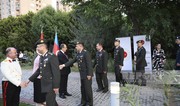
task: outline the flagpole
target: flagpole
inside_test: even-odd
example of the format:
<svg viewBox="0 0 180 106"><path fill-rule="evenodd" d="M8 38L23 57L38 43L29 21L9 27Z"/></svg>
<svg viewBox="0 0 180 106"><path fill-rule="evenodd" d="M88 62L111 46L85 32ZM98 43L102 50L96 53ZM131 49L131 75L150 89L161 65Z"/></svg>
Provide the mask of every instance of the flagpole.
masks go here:
<svg viewBox="0 0 180 106"><path fill-rule="evenodd" d="M55 28L55 36L57 32L57 26L55 26L54 30Z"/></svg>
<svg viewBox="0 0 180 106"><path fill-rule="evenodd" d="M43 32L43 27L45 26L41 25L40 24L41 29L41 32Z"/></svg>

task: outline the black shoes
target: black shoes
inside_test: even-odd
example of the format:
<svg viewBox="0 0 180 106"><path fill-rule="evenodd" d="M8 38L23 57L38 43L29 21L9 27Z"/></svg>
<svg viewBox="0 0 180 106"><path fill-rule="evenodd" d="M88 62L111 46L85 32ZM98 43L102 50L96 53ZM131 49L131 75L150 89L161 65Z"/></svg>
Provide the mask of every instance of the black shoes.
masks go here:
<svg viewBox="0 0 180 106"><path fill-rule="evenodd" d="M104 89L97 89L96 92L99 92L103 90Z"/></svg>
<svg viewBox="0 0 180 106"><path fill-rule="evenodd" d="M85 104L80 104L77 106L91 106L93 105Z"/></svg>
<svg viewBox="0 0 180 106"><path fill-rule="evenodd" d="M66 99L66 96L72 96L72 94L70 94L67 92L65 93L63 93L58 96L61 97L59 98Z"/></svg>
<svg viewBox="0 0 180 106"><path fill-rule="evenodd" d="M104 89L97 89L96 92L98 92L102 91L104 93L108 92L108 89L106 88Z"/></svg>
<svg viewBox="0 0 180 106"><path fill-rule="evenodd" d="M108 89L104 89L103 92L104 93L108 92Z"/></svg>
<svg viewBox="0 0 180 106"><path fill-rule="evenodd" d="M119 84L120 88L121 86L126 87L126 86L124 85L128 83L124 80L120 81Z"/></svg>
<svg viewBox="0 0 180 106"><path fill-rule="evenodd" d="M84 104L80 104L77 106L87 106Z"/></svg>
<svg viewBox="0 0 180 106"><path fill-rule="evenodd" d="M59 95L60 98L65 99L66 99L66 97L64 93L63 93Z"/></svg>
<svg viewBox="0 0 180 106"><path fill-rule="evenodd" d="M64 94L67 96L72 96L72 94L69 94L68 92Z"/></svg>

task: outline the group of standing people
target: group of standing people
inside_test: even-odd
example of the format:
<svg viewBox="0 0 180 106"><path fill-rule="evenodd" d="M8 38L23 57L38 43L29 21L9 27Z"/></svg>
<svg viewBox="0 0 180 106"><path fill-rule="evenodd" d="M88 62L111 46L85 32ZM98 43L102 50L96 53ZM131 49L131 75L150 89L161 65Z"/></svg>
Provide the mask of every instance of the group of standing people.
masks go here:
<svg viewBox="0 0 180 106"><path fill-rule="evenodd" d="M29 78L29 82L24 82L21 80L22 76L21 68L17 59L17 50L13 47L8 47L6 50L6 59L1 62L1 71L3 75L2 83L3 99L3 106L19 106L20 92L22 88L27 86L30 81L34 83L34 100L38 106L58 106L56 99L56 94L59 94L60 98L64 99L68 96L72 96L67 90L68 75L71 71L70 68L74 62L78 62L78 68L80 73L81 91L81 103L77 106L93 106L93 97L92 86L93 68L96 68L95 74L98 87L96 91L98 92L102 91L104 93L108 92L108 80L107 76L108 70L107 63L108 65L108 53L103 49L103 45L100 41L96 45L97 50L94 64L92 64L91 57L88 51L84 49L84 44L81 42L77 42L75 49L78 51L76 55L71 61L66 54L67 48L67 44L61 44L60 47L61 50L59 51L57 56L49 52L47 45L45 41L41 39L37 42L36 50L38 55L34 61L33 74ZM120 40L116 39L114 42L115 49L114 50L114 60L115 80L120 83L120 86L125 86L126 81L123 79L123 75L121 71L123 66L124 56L124 49L120 45ZM134 64L136 64L136 77L135 82L141 79L142 81L145 80L143 76L145 72L145 68L147 65L145 58L146 52L145 48L143 47L144 41L140 40L136 42L138 47L135 53ZM161 49L161 45L159 43L153 51L153 69L162 70L164 66L165 60L166 60L164 51ZM176 70L180 70L180 49L178 49L176 60ZM180 46L180 38L179 35L176 39L176 43Z"/></svg>
<svg viewBox="0 0 180 106"><path fill-rule="evenodd" d="M91 57L88 51L84 49L84 45L81 41L77 43L75 48L77 52L76 56L71 60L69 61L68 57L65 53L67 49L66 43L60 45L61 50L59 51L57 56L49 52L48 51L47 43L43 40L39 40L36 45L36 50L38 55L34 61L33 74L29 78L29 82L21 82L22 72L18 60L13 60L17 58L17 52L15 48L11 47L6 49L6 54L7 58L1 63L1 70L4 76L3 81L3 90L4 106L19 106L19 96L21 87L26 87L30 81L34 83L34 100L38 106L45 106L43 105L52 106L58 106L56 99L56 94L59 93L59 97L66 98L65 96L73 96L67 92L67 88L68 76L70 72L70 67L77 61L80 74L81 84L81 103L77 106L93 106L92 78L93 76L93 67L96 69L95 74L98 87L97 92L101 91L104 93L108 92L108 81L107 74L108 70L107 66L108 62L108 54L103 48L103 44L99 42L96 45L97 52L96 53L96 58L94 64L92 64ZM120 45L120 40L116 39L114 42L115 49L114 52L114 65L116 81L125 86L125 82L123 78L121 70L123 66L124 56L124 49ZM13 86L18 89L15 91L11 91L16 94L10 92Z"/></svg>

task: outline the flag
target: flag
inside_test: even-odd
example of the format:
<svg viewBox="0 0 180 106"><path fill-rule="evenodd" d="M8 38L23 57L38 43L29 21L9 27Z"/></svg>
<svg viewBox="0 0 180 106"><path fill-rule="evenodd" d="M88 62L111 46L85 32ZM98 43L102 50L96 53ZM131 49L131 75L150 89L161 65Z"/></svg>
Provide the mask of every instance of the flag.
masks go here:
<svg viewBox="0 0 180 106"><path fill-rule="evenodd" d="M59 50L59 45L58 41L57 32L55 34L54 44L53 48L53 52L56 56Z"/></svg>
<svg viewBox="0 0 180 106"><path fill-rule="evenodd" d="M41 31L40 40L44 40L44 34L42 30Z"/></svg>

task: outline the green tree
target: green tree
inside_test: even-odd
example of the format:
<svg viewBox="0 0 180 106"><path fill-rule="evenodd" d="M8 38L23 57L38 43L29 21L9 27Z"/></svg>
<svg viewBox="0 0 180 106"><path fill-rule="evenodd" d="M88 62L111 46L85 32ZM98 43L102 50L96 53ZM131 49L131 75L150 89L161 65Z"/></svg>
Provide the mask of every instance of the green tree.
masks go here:
<svg viewBox="0 0 180 106"><path fill-rule="evenodd" d="M45 39L48 41L49 41L50 50L52 50L52 46L54 42L54 38L56 29L57 29L58 37L58 38L61 44L61 42L67 42L70 38L71 40L71 35L69 33L69 17L68 13L65 13L60 11L56 11L50 6L47 7L41 10L33 17L32 24L32 29L34 33L35 36L36 34L36 40L38 40L41 32L41 28L43 25L43 30Z"/></svg>
<svg viewBox="0 0 180 106"><path fill-rule="evenodd" d="M15 47L20 50L31 50L33 49L32 45L31 41L32 42L34 38L31 30L31 19L32 19L31 17L35 14L31 13L26 14L28 15L23 15L16 18L14 17L9 17L0 21L0 34L1 32L0 37L1 40L0 45L2 46L0 46L4 51L7 47L11 46Z"/></svg>
<svg viewBox="0 0 180 106"><path fill-rule="evenodd" d="M179 8L180 1L176 0L170 0L172 1L166 0L155 1L149 0L62 0L66 3L69 3L73 2L74 4L74 9L81 9L81 11L83 11L84 16L88 17L89 18L94 18L94 17L99 19L98 23L101 23L102 32L106 33L106 37L110 36L111 39L117 37L130 35L130 36L143 34L150 35L152 39L152 42L153 46L157 43L162 43L163 47L168 55L167 54L168 57L173 56L171 51L175 51L174 46L174 41L175 35L179 34L178 30L180 26L179 24L180 14L179 16L180 10L180 6ZM108 42L108 46L109 44L113 42Z"/></svg>
<svg viewBox="0 0 180 106"><path fill-rule="evenodd" d="M95 50L95 44L100 41L101 42L103 42L105 47L104 47L108 52L112 53L113 47L113 42L116 37L123 36L128 36L131 28L132 27L127 24L126 23L127 19L121 14L117 14L116 16L110 15L113 12L111 8L113 8L112 6L104 4L96 0L91 2L83 2L78 5L74 6L74 10L70 15L71 19L70 23L71 23L70 27L71 33L76 38L72 41L74 42L79 41L83 41L85 44L86 48L94 54Z"/></svg>

